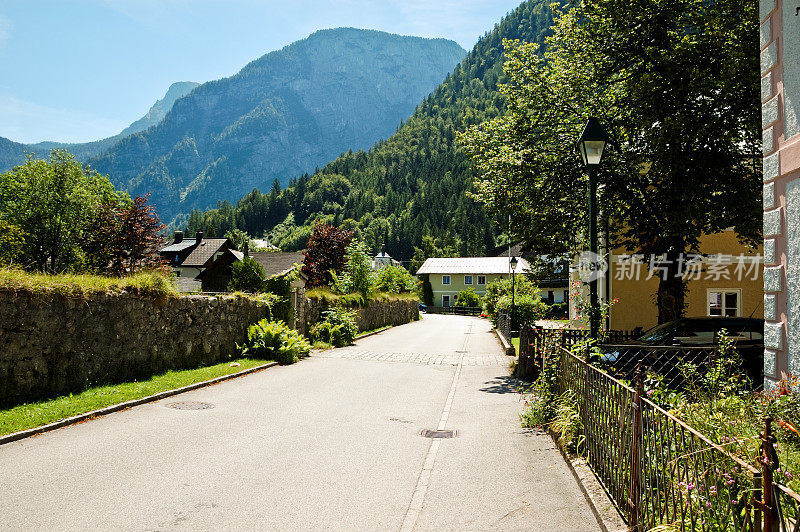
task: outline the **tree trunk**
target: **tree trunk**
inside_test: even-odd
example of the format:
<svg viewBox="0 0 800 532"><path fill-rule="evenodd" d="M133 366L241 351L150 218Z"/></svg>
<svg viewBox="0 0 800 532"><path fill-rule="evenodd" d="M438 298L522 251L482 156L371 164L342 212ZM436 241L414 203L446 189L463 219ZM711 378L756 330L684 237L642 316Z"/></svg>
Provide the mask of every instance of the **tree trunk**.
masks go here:
<svg viewBox="0 0 800 532"><path fill-rule="evenodd" d="M686 283L682 277L681 264L679 260L683 253L679 252L674 252L666 254L666 264L658 264L664 270L657 270L653 273L659 276L659 285L657 294L658 322L660 324L676 320L684 316L685 308L685 293Z"/></svg>

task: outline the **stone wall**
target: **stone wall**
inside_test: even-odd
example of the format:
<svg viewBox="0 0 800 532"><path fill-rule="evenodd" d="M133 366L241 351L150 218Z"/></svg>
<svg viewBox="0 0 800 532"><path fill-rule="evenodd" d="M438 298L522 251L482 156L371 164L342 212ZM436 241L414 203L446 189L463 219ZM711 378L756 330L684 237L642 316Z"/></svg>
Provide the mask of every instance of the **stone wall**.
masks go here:
<svg viewBox="0 0 800 532"><path fill-rule="evenodd" d="M359 332L371 330L390 325L402 325L419 319L419 302L415 300L399 300L395 301L379 300L369 301L366 307L356 309ZM320 299L315 298L306 300L302 312L298 312L298 316L302 315L302 322L298 322L298 329L305 334L316 323L322 320L322 314L327 308L327 303Z"/></svg>
<svg viewBox="0 0 800 532"><path fill-rule="evenodd" d="M189 368L221 361L236 353L236 344L245 341L248 326L270 314L263 304L245 298L192 296L158 299L122 294L99 294L80 299L51 295L0 292L0 404L12 404L78 391L90 385L141 379L170 369Z"/></svg>

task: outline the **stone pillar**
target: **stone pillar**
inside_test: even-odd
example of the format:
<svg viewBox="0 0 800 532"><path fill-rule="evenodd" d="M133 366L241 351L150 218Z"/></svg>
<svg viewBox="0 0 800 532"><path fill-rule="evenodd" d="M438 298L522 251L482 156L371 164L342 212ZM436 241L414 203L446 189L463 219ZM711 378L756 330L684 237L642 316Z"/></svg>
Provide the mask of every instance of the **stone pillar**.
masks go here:
<svg viewBox="0 0 800 532"><path fill-rule="evenodd" d="M764 382L765 388L774 388L778 381L791 373L800 377L800 0L760 0L761 95L762 101L764 208L764 283L765 337Z"/></svg>

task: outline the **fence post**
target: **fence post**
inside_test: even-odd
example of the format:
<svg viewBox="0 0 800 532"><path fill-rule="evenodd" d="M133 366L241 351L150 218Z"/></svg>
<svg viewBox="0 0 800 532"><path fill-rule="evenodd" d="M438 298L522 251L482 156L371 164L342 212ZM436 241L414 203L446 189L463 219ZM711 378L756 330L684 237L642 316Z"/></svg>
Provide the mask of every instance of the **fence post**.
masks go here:
<svg viewBox="0 0 800 532"><path fill-rule="evenodd" d="M640 487L641 465L639 453L640 448L642 417L643 377L643 366L640 361L637 366L636 377L636 388L633 407L633 430L632 443L630 457L630 495L628 503L629 507L629 522L632 530L639 530L638 516L640 500Z"/></svg>
<svg viewBox="0 0 800 532"><path fill-rule="evenodd" d="M776 518L774 505L773 488L773 471L777 464L777 454L774 447L776 439L772 433L771 417L767 416L764 420L765 424L764 431L761 436L762 464L763 473L762 478L763 514L764 532L773 532L776 528Z"/></svg>

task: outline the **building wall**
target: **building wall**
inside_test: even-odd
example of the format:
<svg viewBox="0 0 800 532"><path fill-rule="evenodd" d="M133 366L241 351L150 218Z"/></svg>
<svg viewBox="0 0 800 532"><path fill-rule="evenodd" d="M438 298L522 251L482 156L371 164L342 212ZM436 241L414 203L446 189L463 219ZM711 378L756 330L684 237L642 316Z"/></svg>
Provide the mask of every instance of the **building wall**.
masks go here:
<svg viewBox="0 0 800 532"><path fill-rule="evenodd" d="M455 297L460 291L471 287L478 296L483 297L486 292L486 285L500 279L509 277L509 274L489 274L485 275L487 282L483 285L477 285L477 279L478 275L473 275L472 285L465 285L464 280L465 274L450 274L450 285L444 285L443 280L444 274L429 274L429 280L432 287L434 299L434 306L443 306L443 297L446 295L450 296L450 305L455 304Z"/></svg>
<svg viewBox="0 0 800 532"><path fill-rule="evenodd" d="M708 255L721 254L733 258L733 263L726 267L729 278L712 274L709 279L709 261L705 261L700 271L700 278L687 283L688 292L685 300L687 305L685 315L689 317L708 316L708 290L740 289L741 293L740 308L740 316L764 318L763 297L763 266L760 259L762 249L751 250L739 243L733 230L717 234L703 236L700 240L702 253ZM657 277L647 279L649 264L641 264L641 274L638 280L631 273L630 266L625 267L619 259L625 250L617 249L610 265L610 298L619 300L609 310L609 327L614 330L631 330L637 327L649 328L657 325L658 315L656 304L656 295L659 283ZM736 271L739 255L745 255L741 281Z"/></svg>
<svg viewBox="0 0 800 532"><path fill-rule="evenodd" d="M760 0L761 87L762 107L764 190L764 229L765 269L764 275L765 339L765 387L770 388L790 373L800 376L800 16L798 10L800 3L796 0Z"/></svg>

